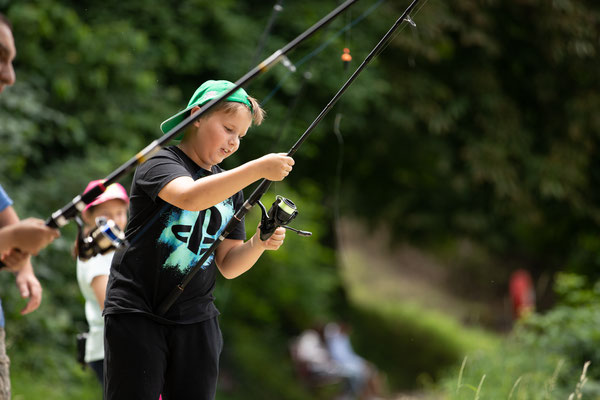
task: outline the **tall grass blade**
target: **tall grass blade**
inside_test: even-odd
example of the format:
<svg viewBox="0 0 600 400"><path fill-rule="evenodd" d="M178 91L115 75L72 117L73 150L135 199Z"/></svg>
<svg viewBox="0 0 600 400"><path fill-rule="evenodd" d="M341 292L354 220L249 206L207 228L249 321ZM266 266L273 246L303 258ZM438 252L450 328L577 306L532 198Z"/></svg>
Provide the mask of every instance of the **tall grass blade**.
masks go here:
<svg viewBox="0 0 600 400"><path fill-rule="evenodd" d="M456 393L457 395L462 385L462 379L464 370L468 356L465 356L462 363L459 373L456 391Z"/></svg>
<svg viewBox="0 0 600 400"><path fill-rule="evenodd" d="M481 379L476 392L474 400L479 400L479 396L482 385L486 377L486 375L484 374Z"/></svg>
<svg viewBox="0 0 600 400"><path fill-rule="evenodd" d="M509 394L508 399L509 400L511 400L514 392L517 387L519 384L522 378L522 376L519 376L517 380L515 382Z"/></svg>

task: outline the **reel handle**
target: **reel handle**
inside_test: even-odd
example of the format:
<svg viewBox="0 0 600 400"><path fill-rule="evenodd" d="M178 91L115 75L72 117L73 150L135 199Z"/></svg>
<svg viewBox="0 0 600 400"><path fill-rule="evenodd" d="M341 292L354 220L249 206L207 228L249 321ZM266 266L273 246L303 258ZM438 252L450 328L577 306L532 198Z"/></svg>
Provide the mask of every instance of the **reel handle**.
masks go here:
<svg viewBox="0 0 600 400"><path fill-rule="evenodd" d="M286 225L282 225L282 227L288 230L290 230L294 232L303 237L308 237L312 236L312 232L308 231L300 230Z"/></svg>

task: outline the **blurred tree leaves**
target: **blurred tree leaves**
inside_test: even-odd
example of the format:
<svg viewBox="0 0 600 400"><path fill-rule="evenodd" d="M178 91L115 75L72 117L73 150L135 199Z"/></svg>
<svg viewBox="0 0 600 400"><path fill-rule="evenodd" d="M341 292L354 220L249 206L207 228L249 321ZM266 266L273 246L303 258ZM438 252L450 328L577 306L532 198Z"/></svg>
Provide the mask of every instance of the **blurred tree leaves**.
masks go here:
<svg viewBox="0 0 600 400"><path fill-rule="evenodd" d="M463 235L483 242L498 254L509 254L534 259L546 268L564 267L566 263L592 274L598 269L586 264L576 265L575 257L583 250L578 244L579 235L598 234L597 172L598 92L599 77L597 48L599 15L597 4L581 1L548 3L539 1L506 2L461 0L449 3L431 1L414 17L419 28L403 31L379 60L387 69L386 79L393 90L380 91L383 101L351 124L353 130L345 136L347 160L345 189L352 194L344 197L365 220L383 222L394 226L398 237L430 243ZM380 207L366 206L376 198Z"/></svg>

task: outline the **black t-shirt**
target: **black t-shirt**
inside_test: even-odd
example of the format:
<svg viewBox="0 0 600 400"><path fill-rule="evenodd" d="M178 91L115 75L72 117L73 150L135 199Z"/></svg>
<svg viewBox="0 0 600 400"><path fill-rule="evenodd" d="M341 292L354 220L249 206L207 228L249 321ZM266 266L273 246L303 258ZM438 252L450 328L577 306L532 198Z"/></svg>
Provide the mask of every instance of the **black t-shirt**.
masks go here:
<svg viewBox="0 0 600 400"><path fill-rule="evenodd" d="M213 253L163 318L157 315L157 309L166 296L180 283L189 269L195 266L205 251L217 238L243 202L243 195L241 191L223 202L203 211L186 211L161 200L158 195L165 185L177 177L188 176L197 179L223 171L219 166L213 166L211 171L207 171L196 164L177 147L173 146L161 150L152 158L137 168L130 192L130 219L125 232L129 245L117 251L113 259L107 290L104 314L129 313L143 313L160 322L186 324L204 321L219 314L213 303L213 293L217 271ZM226 239L246 240L243 219Z"/></svg>

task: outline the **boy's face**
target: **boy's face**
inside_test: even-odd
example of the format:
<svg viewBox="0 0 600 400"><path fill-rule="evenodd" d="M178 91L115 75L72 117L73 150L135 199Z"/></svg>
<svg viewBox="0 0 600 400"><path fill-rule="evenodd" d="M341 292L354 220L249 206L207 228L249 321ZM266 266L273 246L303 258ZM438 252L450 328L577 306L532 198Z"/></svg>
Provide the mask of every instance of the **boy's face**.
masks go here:
<svg viewBox="0 0 600 400"><path fill-rule="evenodd" d="M197 128L194 135L193 144L194 152L197 157L196 161L202 168L210 170L211 167L220 163L226 158L235 152L239 147L241 138L245 135L251 124L252 118L250 111L245 106L241 105L233 111L227 112L221 110L211 113L208 117L199 119L193 123Z"/></svg>
<svg viewBox="0 0 600 400"><path fill-rule="evenodd" d="M2 92L6 86L14 85L15 75L12 62L16 55L16 50L12 33L9 27L5 24L0 22L0 92Z"/></svg>

